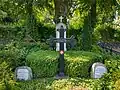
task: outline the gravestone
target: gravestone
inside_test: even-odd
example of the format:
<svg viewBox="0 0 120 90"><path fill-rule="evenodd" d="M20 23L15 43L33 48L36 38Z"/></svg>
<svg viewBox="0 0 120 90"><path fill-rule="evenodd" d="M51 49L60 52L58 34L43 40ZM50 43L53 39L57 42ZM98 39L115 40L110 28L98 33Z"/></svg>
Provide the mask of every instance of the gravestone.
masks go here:
<svg viewBox="0 0 120 90"><path fill-rule="evenodd" d="M26 66L20 66L22 67L17 67L15 71L15 79L21 81L31 80L32 78L32 71L30 67Z"/></svg>
<svg viewBox="0 0 120 90"><path fill-rule="evenodd" d="M107 69L105 65L101 63L97 62L98 63L94 63L92 66L92 68L91 77L97 79L97 78L101 78L106 72L107 74Z"/></svg>

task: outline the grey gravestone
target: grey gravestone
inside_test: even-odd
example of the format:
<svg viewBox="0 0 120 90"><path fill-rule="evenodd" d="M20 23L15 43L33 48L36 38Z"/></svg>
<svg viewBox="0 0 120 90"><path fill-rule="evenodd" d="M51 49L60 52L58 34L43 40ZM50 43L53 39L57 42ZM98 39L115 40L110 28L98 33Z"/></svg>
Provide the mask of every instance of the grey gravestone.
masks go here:
<svg viewBox="0 0 120 90"><path fill-rule="evenodd" d="M92 68L91 77L94 78L101 78L106 72L107 74L107 69L105 65L101 63L97 62L98 63L94 63L92 66Z"/></svg>
<svg viewBox="0 0 120 90"><path fill-rule="evenodd" d="M30 67L26 66L20 66L22 67L17 67L15 71L15 79L17 80L21 80L19 81L23 80L24 81L33 79L32 78L32 71Z"/></svg>

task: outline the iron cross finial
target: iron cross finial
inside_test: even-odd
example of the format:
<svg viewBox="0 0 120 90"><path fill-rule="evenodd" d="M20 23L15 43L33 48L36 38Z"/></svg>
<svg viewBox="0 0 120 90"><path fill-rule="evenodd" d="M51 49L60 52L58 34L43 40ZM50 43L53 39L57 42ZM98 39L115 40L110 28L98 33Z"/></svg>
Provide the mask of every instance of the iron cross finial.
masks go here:
<svg viewBox="0 0 120 90"><path fill-rule="evenodd" d="M61 23L63 22L61 21L65 18L62 16L59 17Z"/></svg>

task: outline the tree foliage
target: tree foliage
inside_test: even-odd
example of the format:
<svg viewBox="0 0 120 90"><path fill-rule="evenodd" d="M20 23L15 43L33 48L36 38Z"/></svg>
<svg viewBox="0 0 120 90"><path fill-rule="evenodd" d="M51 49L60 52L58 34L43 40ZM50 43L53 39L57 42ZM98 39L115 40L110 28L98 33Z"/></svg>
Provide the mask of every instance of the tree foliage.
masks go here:
<svg viewBox="0 0 120 90"><path fill-rule="evenodd" d="M25 27L26 36L29 35L33 38L37 40L39 37L40 36L39 31L42 32L47 32L39 28L41 24L42 25L48 27L54 26L55 28L55 24L54 24L56 21L59 22L58 17L62 15L63 16L65 17L64 23L66 23L69 28L70 29L74 29L73 31L71 30L66 31L68 32L68 36L70 36L69 34L72 34L72 32L76 32L75 30L82 33L76 33L75 35L83 39L83 46L86 45L87 45L88 41L92 41L88 45L89 47L93 43L92 39L94 32L98 31L98 28L100 28L104 29L108 26L113 27L113 23L116 10L118 10L118 14L120 10L119 8L120 6L119 0L96 0L96 10L94 10L95 5L92 6L92 1L95 1L93 0L66 0L62 1L58 0L0 0L0 8L1 6L0 13L0 23L3 24L14 24L20 26ZM90 10L92 10L96 11L96 15L94 12L92 15L92 11ZM83 32L81 32L81 29L82 27ZM88 40L86 42L86 44L84 40ZM68 20L69 18L69 22L67 22ZM82 37L80 36L84 36L84 38ZM115 25L119 26L116 24L115 24ZM86 31L87 33L85 34ZM86 35L87 34L88 32L88 35ZM88 37L89 34L90 36ZM6 21L7 19L7 23Z"/></svg>

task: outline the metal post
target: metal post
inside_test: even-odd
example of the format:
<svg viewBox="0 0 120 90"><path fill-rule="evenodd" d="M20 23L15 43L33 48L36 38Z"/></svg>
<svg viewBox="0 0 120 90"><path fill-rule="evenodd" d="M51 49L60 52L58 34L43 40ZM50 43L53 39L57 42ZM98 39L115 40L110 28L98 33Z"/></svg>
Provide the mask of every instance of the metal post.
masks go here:
<svg viewBox="0 0 120 90"><path fill-rule="evenodd" d="M60 50L59 63L59 76L63 77L64 75L64 42L60 42ZM63 39L64 39L64 31L65 31L63 27L64 26L61 26L60 31L60 38Z"/></svg>

